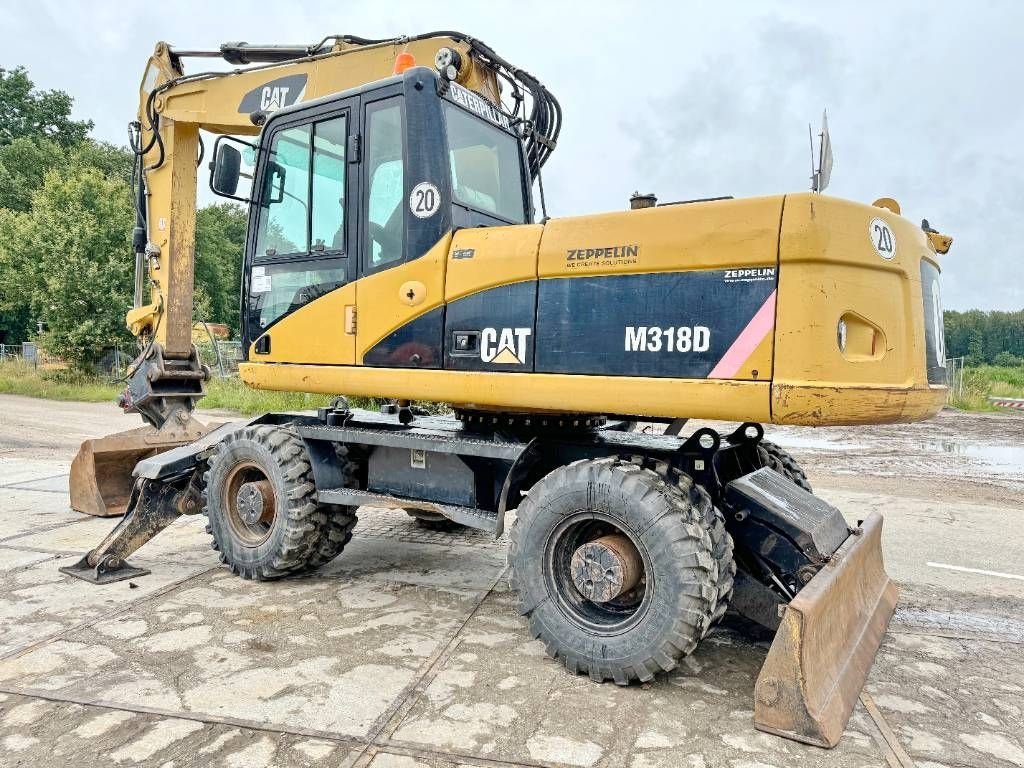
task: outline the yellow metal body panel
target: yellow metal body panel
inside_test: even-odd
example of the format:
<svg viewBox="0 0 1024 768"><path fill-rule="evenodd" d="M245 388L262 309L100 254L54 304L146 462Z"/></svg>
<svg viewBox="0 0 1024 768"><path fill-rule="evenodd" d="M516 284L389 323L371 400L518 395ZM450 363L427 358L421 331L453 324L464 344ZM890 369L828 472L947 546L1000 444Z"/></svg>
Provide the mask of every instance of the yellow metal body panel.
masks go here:
<svg viewBox="0 0 1024 768"><path fill-rule="evenodd" d="M455 234L451 247L445 283L445 301L450 302L476 292L503 285L536 279L538 246L545 227L541 225L521 225L504 227L462 229Z"/></svg>
<svg viewBox="0 0 1024 768"><path fill-rule="evenodd" d="M776 265L779 227L784 197L774 196L665 206L552 220L546 224L540 250L538 274L542 278L731 268ZM628 245L639 246L636 258L588 254L588 249L621 247ZM582 258L570 258L570 251L583 251Z"/></svg>
<svg viewBox="0 0 1024 768"><path fill-rule="evenodd" d="M356 338L357 360L361 362L366 352L392 332L412 320L444 304L445 268L452 238L449 233L421 257L357 280L357 328ZM422 287L422 295L414 298L411 304L409 292L418 293L420 286L413 287L409 283L419 283ZM402 372L392 369L397 376Z"/></svg>
<svg viewBox="0 0 1024 768"><path fill-rule="evenodd" d="M255 357L241 368L243 380L258 388L430 400L487 408L595 411L817 425L906 421L927 418L941 407L946 389L926 384L920 259L936 260L927 234L889 210L809 194L736 201L722 201L570 218L534 225L464 230L443 239L423 257L356 282L359 311L354 366L278 365L278 358ZM692 379L364 367L358 364L370 348L407 322L448 302L497 286L539 278L670 272L777 265L779 278L773 332L758 343L732 380ZM331 315L341 322L343 298L334 299L319 321L306 323L326 296L278 324L273 349L283 363L316 363L312 339ZM891 226L899 247L893 260L881 259L870 243L868 223L879 217ZM570 265L566 254L593 245L605 250L582 265ZM837 322L844 316L851 330L845 354L837 344ZM411 303L404 294L410 285L422 286L424 296ZM635 255L615 256L615 247L636 245ZM455 258L456 251L473 250L473 258Z"/></svg>
<svg viewBox="0 0 1024 768"><path fill-rule="evenodd" d="M357 283L353 282L329 293L293 312L272 326L272 342L269 354L256 355L253 344L249 351L250 358L268 362L304 363L322 365L354 365L356 361L356 335L346 328L346 320L352 308L356 306Z"/></svg>
<svg viewBox="0 0 1024 768"><path fill-rule="evenodd" d="M591 412L617 412L627 407L645 415L672 417L684 413L695 418L735 420L769 421L770 383L711 380L684 380L659 378L567 375L563 374L473 372L435 370L266 364L249 362L240 365L241 378L249 385L261 389L415 399L457 403L468 407Z"/></svg>
<svg viewBox="0 0 1024 768"><path fill-rule="evenodd" d="M936 413L945 401L945 387L929 386L925 366L925 339L920 270L920 259L936 260L928 238L920 228L888 210L809 193L787 196L780 240L778 305L772 403L773 422L810 425L873 423L922 420ZM854 313L883 332L884 355L843 356L837 344L837 324L844 313ZM868 225L876 217L887 223L895 236L896 250L892 260L882 259L872 245Z"/></svg>

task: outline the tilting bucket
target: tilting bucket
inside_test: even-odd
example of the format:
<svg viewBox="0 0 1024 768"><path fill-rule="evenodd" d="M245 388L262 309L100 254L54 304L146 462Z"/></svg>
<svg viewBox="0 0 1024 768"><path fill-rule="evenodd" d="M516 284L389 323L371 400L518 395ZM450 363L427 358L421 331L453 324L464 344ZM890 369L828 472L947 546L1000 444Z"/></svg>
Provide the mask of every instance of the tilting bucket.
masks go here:
<svg viewBox="0 0 1024 768"><path fill-rule="evenodd" d="M831 559L789 603L755 687L754 725L761 730L818 746L833 747L838 743L860 694L897 602L897 589L884 570L881 546L882 516L872 512L858 535L851 535L834 554Z"/></svg>
<svg viewBox="0 0 1024 768"><path fill-rule="evenodd" d="M133 487L132 472L138 461L190 442L196 435L177 433L172 437L164 436L149 426L83 442L71 466L69 485L71 507L80 512L103 517L124 515Z"/></svg>

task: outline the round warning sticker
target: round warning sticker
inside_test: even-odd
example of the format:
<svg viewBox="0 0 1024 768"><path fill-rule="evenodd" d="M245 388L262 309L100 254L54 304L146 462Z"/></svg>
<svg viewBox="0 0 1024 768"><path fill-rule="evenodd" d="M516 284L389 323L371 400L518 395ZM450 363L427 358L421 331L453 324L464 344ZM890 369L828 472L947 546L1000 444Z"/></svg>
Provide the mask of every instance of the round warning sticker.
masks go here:
<svg viewBox="0 0 1024 768"><path fill-rule="evenodd" d="M419 218L429 218L437 212L440 206L440 195L437 187L429 182L421 182L414 187L409 197L409 206L412 213Z"/></svg>
<svg viewBox="0 0 1024 768"><path fill-rule="evenodd" d="M896 251L896 241L895 236L888 224L880 218L873 218L869 224L869 234L872 244L879 256L886 260L890 260L894 258Z"/></svg>

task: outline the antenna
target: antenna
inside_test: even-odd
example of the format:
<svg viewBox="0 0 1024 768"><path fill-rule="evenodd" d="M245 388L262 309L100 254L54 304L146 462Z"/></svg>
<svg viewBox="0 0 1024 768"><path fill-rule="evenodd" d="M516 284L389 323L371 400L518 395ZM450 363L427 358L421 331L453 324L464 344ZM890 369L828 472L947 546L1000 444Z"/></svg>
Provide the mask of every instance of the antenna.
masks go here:
<svg viewBox="0 0 1024 768"><path fill-rule="evenodd" d="M819 134L819 151L817 161L817 167L815 171L814 142L810 123L808 127L811 152L811 166L812 170L811 181L811 190L820 193L828 186L833 165L833 157L827 121L827 111L823 111L821 132Z"/></svg>

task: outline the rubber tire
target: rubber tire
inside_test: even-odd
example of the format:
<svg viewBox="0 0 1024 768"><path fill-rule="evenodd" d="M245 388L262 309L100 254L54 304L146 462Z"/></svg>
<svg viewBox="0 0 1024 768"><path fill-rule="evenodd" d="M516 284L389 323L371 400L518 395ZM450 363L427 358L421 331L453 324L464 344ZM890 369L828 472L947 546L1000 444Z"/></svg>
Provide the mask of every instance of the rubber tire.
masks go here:
<svg viewBox="0 0 1024 768"><path fill-rule="evenodd" d="M519 506L510 537L511 586L519 595L522 614L528 617L532 636L541 639L549 656L560 660L571 673L586 673L596 682L611 679L621 685L652 680L657 673L674 670L680 658L694 650L710 625L716 610L718 567L712 553L713 544L703 519L705 492L691 482L672 485L651 469L612 457L595 460L581 460L554 470L534 485ZM547 539L564 518L586 509L598 510L611 518L647 555L653 575L654 592L648 609L637 623L614 634L600 634L587 630L570 617L548 591L545 550Z"/></svg>
<svg viewBox="0 0 1024 768"><path fill-rule="evenodd" d="M208 520L207 530L213 537L213 549L219 552L221 562L228 565L234 573L246 579L271 580L317 567L340 552L351 536L355 515L346 515L343 507L331 508L316 504L316 490L309 458L304 444L292 428L279 426L259 425L239 430L227 436L215 448L208 462L204 476L203 507ZM233 532L225 516L221 491L231 469L241 461L250 461L258 465L271 483L278 506L273 527L268 539L255 546L246 545Z"/></svg>
<svg viewBox="0 0 1024 768"><path fill-rule="evenodd" d="M767 440L761 440L758 446L758 454L762 462L762 466L767 466L783 475L800 487L809 492L813 492L811 485L804 470L794 458L784 449L780 446Z"/></svg>
<svg viewBox="0 0 1024 768"><path fill-rule="evenodd" d="M351 539L358 520L357 507L329 504L322 504L321 508L325 514L325 519L321 528L320 541L308 562L305 571L315 570L336 558L344 549ZM343 475L342 487L353 488L358 487L355 463L350 460L348 449L342 445L336 445L335 450L338 462Z"/></svg>
<svg viewBox="0 0 1024 768"><path fill-rule="evenodd" d="M732 537L727 531L724 514L713 503L707 492L700 492L695 499L695 505L709 534L712 544L712 553L718 566L716 606L711 623L705 630L704 634L721 621L727 611L734 593L734 586L737 567L734 558L734 543ZM687 494L689 487L693 485L692 479L675 468L660 471L668 482L678 487L681 493Z"/></svg>
<svg viewBox="0 0 1024 768"><path fill-rule="evenodd" d="M433 512L412 508L406 508L404 511L413 518L418 526L428 530L440 532L456 532L467 527L438 514L436 519Z"/></svg>

